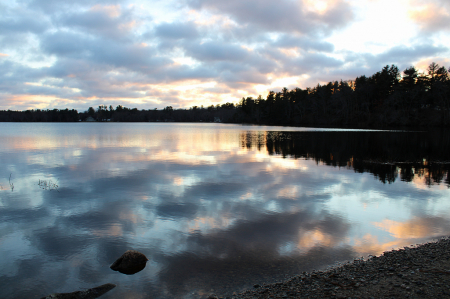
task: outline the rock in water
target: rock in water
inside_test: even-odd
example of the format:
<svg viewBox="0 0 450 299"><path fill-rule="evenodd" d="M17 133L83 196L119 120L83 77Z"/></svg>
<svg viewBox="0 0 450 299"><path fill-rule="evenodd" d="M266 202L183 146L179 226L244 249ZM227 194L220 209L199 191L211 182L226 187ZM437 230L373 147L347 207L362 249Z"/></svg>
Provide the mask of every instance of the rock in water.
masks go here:
<svg viewBox="0 0 450 299"><path fill-rule="evenodd" d="M132 250L128 250L118 259L110 266L111 270L122 272L120 273L131 275L136 273L144 269L148 260L146 256L138 251Z"/></svg>
<svg viewBox="0 0 450 299"><path fill-rule="evenodd" d="M112 289L116 287L116 285L109 283L93 288L81 291L77 291L70 293L57 293L49 295L45 297L40 298L42 299L92 299L97 298L101 296Z"/></svg>

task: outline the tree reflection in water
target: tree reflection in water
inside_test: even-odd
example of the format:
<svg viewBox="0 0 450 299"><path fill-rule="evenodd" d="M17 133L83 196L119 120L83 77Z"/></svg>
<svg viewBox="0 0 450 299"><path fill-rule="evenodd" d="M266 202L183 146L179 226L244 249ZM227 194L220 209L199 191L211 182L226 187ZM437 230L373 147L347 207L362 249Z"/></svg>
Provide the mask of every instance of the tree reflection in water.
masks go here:
<svg viewBox="0 0 450 299"><path fill-rule="evenodd" d="M334 131L308 132L251 132L241 133L241 146L250 149L266 150L271 155L281 155L285 157L308 159L330 166L351 168L359 173L370 172L383 183L393 183L398 177L403 181L410 182L416 178L423 178L427 185L444 183L450 186L450 156L447 150L450 146L450 134L446 134L445 131L435 130L430 132L384 131L370 132L346 131L338 132Z"/></svg>

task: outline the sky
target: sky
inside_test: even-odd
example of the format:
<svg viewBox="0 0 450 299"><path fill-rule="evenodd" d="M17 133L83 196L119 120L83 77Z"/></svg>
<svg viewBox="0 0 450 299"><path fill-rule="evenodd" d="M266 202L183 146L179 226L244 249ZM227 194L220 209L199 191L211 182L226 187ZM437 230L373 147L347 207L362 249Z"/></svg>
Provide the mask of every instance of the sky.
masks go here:
<svg viewBox="0 0 450 299"><path fill-rule="evenodd" d="M125 0L80 0L76 1L42 0L0 0L0 110L55 109L76 109L80 112L101 105L123 106L137 109L184 108L203 105L207 106L239 101L243 97L261 95L265 97L270 90L279 91L283 88L305 88L337 80L352 80L361 75L370 76L386 65L396 64L402 71L412 65L424 71L431 62L450 68L450 1L443 0L184 0L129 1Z"/></svg>

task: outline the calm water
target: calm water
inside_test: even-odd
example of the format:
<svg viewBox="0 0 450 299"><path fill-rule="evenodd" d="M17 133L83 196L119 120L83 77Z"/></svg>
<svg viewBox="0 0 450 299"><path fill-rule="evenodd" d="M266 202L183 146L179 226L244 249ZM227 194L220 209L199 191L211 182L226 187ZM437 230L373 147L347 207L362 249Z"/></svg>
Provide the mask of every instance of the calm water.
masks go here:
<svg viewBox="0 0 450 299"><path fill-rule="evenodd" d="M443 132L427 132L326 131L297 128L247 126L216 124L172 124L76 123L72 124L0 123L0 298L38 298L56 292L70 292L112 282L118 286L101 298L200 298L212 292L225 296L257 284L278 281L301 272L328 267L336 263L450 235L450 205L449 172L450 134ZM108 268L127 249L141 250L149 259L146 269L133 275L125 275Z"/></svg>

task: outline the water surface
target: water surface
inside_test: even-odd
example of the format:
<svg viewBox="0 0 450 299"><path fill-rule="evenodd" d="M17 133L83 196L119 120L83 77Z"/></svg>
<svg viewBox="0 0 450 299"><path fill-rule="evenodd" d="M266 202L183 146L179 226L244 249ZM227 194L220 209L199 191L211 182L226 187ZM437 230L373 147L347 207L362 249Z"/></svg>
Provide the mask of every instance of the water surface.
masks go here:
<svg viewBox="0 0 450 299"><path fill-rule="evenodd" d="M325 268L336 263L450 235L449 165L450 135L446 132L405 132L338 130L210 124L142 123L137 124L115 123L0 123L0 294L0 298L38 298L56 292L69 292L113 282L117 287L100 298L200 298L212 292L223 296L266 282L275 282L305 271ZM138 250L150 258L146 268L132 276L109 270L109 265L128 249Z"/></svg>

